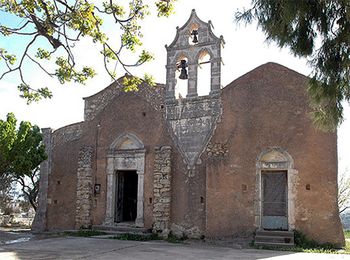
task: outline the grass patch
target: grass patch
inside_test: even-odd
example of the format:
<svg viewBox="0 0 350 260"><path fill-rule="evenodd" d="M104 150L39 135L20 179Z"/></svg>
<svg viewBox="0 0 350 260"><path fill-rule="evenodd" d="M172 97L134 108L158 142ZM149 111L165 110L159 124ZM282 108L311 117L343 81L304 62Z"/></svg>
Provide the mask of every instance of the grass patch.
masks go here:
<svg viewBox="0 0 350 260"><path fill-rule="evenodd" d="M106 235L107 233L105 232L93 230L85 230L81 229L83 230L71 231L66 231L65 230L64 235L70 236L85 237L97 236L102 235Z"/></svg>
<svg viewBox="0 0 350 260"><path fill-rule="evenodd" d="M313 250L327 251L337 251L337 247L334 244L328 243L321 244L313 240L308 239L305 234L301 233L303 232L297 231L295 229L294 234L294 241L297 248L300 248L306 250L312 250L312 252L314 252Z"/></svg>
<svg viewBox="0 0 350 260"><path fill-rule="evenodd" d="M185 236L179 237L175 235L171 232L168 235L168 236L165 240L170 243L182 243L186 240L189 239Z"/></svg>
<svg viewBox="0 0 350 260"><path fill-rule="evenodd" d="M346 243L345 247L341 250L334 245L329 243L321 244L313 240L308 239L305 235L299 231L294 231L294 238L295 246L293 247L285 247L263 246L253 246L254 248L263 249L282 251L302 252L313 253L319 253L340 254L350 254L350 241L346 241ZM348 232L347 236L350 236L350 232Z"/></svg>
<svg viewBox="0 0 350 260"><path fill-rule="evenodd" d="M344 234L345 238L346 238L350 239L350 230L344 230Z"/></svg>
<svg viewBox="0 0 350 260"><path fill-rule="evenodd" d="M135 234L129 233L125 233L127 234L123 234L111 237L112 239L123 240L140 241L147 241L156 240L160 240L163 238L160 238L157 234L145 235Z"/></svg>
<svg viewBox="0 0 350 260"><path fill-rule="evenodd" d="M122 240L141 241L163 240L164 240L170 243L181 243L187 239L188 238L184 236L182 237L178 237L170 233L166 239L164 239L157 234L151 233L153 234L148 235L144 235L129 233L124 234L116 235L109 238L113 239Z"/></svg>

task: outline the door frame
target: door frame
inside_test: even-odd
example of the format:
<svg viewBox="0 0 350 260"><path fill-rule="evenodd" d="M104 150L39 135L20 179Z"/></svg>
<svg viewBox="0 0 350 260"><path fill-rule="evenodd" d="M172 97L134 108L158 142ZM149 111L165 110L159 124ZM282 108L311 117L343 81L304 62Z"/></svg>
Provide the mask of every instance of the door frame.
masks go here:
<svg viewBox="0 0 350 260"><path fill-rule="evenodd" d="M125 200L124 202L125 196L125 175L132 174L137 174L135 170L127 170L120 171L122 170L117 170L115 174L116 175L115 182L116 180L115 187L116 185L115 194L115 207L116 207L114 211L114 222L117 223L125 222L124 218L125 204ZM122 204L120 212L118 213L117 206L118 208L118 200L121 193L122 195ZM118 221L118 214L121 214L120 215L121 221ZM119 183L119 182L121 179L123 183L121 186ZM136 206L136 211L137 209L137 204ZM121 191L118 189L121 188Z"/></svg>
<svg viewBox="0 0 350 260"><path fill-rule="evenodd" d="M264 217L264 203L265 199L264 194L264 183L263 178L264 174L265 176L269 174L273 175L274 174L279 174L283 173L285 175L286 179L284 185L285 185L286 207L285 209L286 213L287 229L289 229L288 226L289 221L288 220L288 211L289 213L288 206L288 172L285 170L261 170L261 228L264 229L263 219Z"/></svg>
<svg viewBox="0 0 350 260"><path fill-rule="evenodd" d="M116 171L136 171L138 178L137 207L137 216L135 222L135 227L144 227L144 182L145 160L145 155L146 151L142 142L136 135L130 133L122 135L115 140L107 151L107 162L106 173L107 177L106 200L106 212L104 225L112 226L116 224L115 219L115 209L116 175Z"/></svg>
<svg viewBox="0 0 350 260"><path fill-rule="evenodd" d="M287 175L287 212L288 230L295 230L295 208L296 196L298 172L294 167L294 162L292 158L286 150L282 148L278 147L272 147L262 151L257 158L256 167L256 182L255 205L254 203L255 211L255 227L260 230L264 229L262 223L263 211L263 201L262 178L262 173L272 171L285 171Z"/></svg>

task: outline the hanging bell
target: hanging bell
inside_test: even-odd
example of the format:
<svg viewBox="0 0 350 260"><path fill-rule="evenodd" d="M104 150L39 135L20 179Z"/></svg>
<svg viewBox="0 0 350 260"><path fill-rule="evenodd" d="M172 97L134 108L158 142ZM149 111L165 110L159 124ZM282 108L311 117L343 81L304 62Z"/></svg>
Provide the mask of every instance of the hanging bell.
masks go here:
<svg viewBox="0 0 350 260"><path fill-rule="evenodd" d="M187 71L186 67L187 69L187 64L186 60L181 60L181 62L178 67L179 68L181 68L181 70L180 74L179 79L183 79L184 80L188 79L188 75Z"/></svg>
<svg viewBox="0 0 350 260"><path fill-rule="evenodd" d="M197 30L193 30L191 33L191 34L193 37L192 43L196 44L197 42L198 44L198 36L197 38L198 34L198 31Z"/></svg>

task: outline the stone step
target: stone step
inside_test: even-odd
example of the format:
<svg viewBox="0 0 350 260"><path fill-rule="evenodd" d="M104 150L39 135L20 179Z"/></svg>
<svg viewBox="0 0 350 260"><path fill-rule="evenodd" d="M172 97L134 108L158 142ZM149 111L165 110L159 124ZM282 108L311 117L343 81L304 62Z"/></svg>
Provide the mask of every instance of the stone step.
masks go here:
<svg viewBox="0 0 350 260"><path fill-rule="evenodd" d="M265 242L282 243L293 243L294 245L294 237L275 236L266 236L258 235L256 236L255 237L255 241L258 242Z"/></svg>
<svg viewBox="0 0 350 260"><path fill-rule="evenodd" d="M286 247L294 246L294 232L290 231L277 231L261 230L257 230L256 233L254 243L255 245L270 246L288 246Z"/></svg>
<svg viewBox="0 0 350 260"><path fill-rule="evenodd" d="M294 245L294 243L285 243L269 242L254 242L254 245L259 246L263 246L278 247L293 247Z"/></svg>
<svg viewBox="0 0 350 260"><path fill-rule="evenodd" d="M134 234L151 234L151 230L150 229L142 228L137 227L128 225L119 225L113 226L99 225L95 225L91 227L93 228L91 229L96 230L103 231L107 233L120 234L127 234L125 233Z"/></svg>
<svg viewBox="0 0 350 260"><path fill-rule="evenodd" d="M293 237L294 239L294 232L292 231L278 231L262 230L257 230L256 232L256 236L277 236L281 237L279 236L288 237Z"/></svg>

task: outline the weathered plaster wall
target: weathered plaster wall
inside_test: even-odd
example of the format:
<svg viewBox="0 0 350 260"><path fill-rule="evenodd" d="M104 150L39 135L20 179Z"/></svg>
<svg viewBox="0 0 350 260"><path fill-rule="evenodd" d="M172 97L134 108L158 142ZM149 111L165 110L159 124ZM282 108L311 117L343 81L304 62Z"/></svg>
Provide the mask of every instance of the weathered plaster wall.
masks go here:
<svg viewBox="0 0 350 260"><path fill-rule="evenodd" d="M154 165L155 147L160 144L169 145L171 141L165 128L165 121L163 113L165 109L162 105L161 98L157 100L157 104L150 104L146 97L142 97L133 93L128 93L122 92L113 99L95 118L87 122L87 128L91 129L84 134L83 140L93 140L97 148L96 166L94 178L95 183L101 184L101 193L94 197L92 214L93 224L101 224L105 221L107 190L107 156L108 150L111 145L119 136L129 133L133 134L139 138L144 145L145 154L144 185L144 226L148 228L152 228L153 220L153 179ZM156 106L157 110L153 107Z"/></svg>
<svg viewBox="0 0 350 260"><path fill-rule="evenodd" d="M295 197L295 228L304 232L307 236L320 242L329 242L340 244L344 243L336 204L337 166L336 133L325 133L315 130L309 117L308 100L306 94L306 77L277 64L268 63L244 75L230 84L222 90L223 108L222 119L217 128L211 142L226 146L229 151L219 156L208 155L207 159L203 156L202 161L206 162L207 168L207 234L215 236L220 234L224 235L250 233L254 231L255 225L254 213L256 204L254 198L256 187L256 161L259 154L264 150L270 147L280 147L286 149L294 160L294 167L298 172L295 181L296 192ZM306 184L310 184L311 190L306 190Z"/></svg>
<svg viewBox="0 0 350 260"><path fill-rule="evenodd" d="M51 230L58 229L74 229L75 225L76 199L77 179L78 157L78 153L81 146L80 138L81 138L83 131L83 126L81 122L58 129L52 133L51 171L48 184L47 211L47 229Z"/></svg>
<svg viewBox="0 0 350 260"><path fill-rule="evenodd" d="M92 97L94 103L102 102L101 106L85 122L53 132L51 175L49 179L47 218L47 228L52 229L74 229L76 220L77 180L79 151L83 145L93 146L95 157L90 166L92 174L92 184L101 184L101 192L91 199L91 224L96 225L103 224L106 212L107 158L108 149L118 136L127 133L135 134L144 144L145 154L144 193L144 226L151 229L154 222L154 175L157 171L155 163L157 146L171 146L171 189L170 228L175 234L198 237L204 234L208 236L241 235L251 235L256 228L256 165L258 155L264 150L271 147L283 147L294 159L294 168L298 171L295 180L295 228L301 230L311 238L324 242L343 243L336 202L336 173L337 169L336 146L336 135L323 133L315 130L308 116L307 98L305 94L305 77L280 65L269 63L258 68L236 80L222 90L222 115L216 126L214 136L208 138L209 143L194 166L190 168L171 133L172 128L166 124L166 107L163 103L164 97L164 89L156 89L152 99L135 93L119 92L111 98L102 93ZM94 99L100 95L108 99ZM305 189L308 183L311 190ZM188 124L184 123L184 130Z"/></svg>
<svg viewBox="0 0 350 260"><path fill-rule="evenodd" d="M123 77L122 77L103 90L89 97L84 98L85 102L84 116L84 120L89 121L95 118L115 97L120 95L120 94L124 93L123 87ZM150 88L146 85L142 83L137 92L136 90L133 94L143 98L148 101L151 106L156 110L160 110L159 101L162 96L163 88L161 84L159 84L154 88Z"/></svg>

